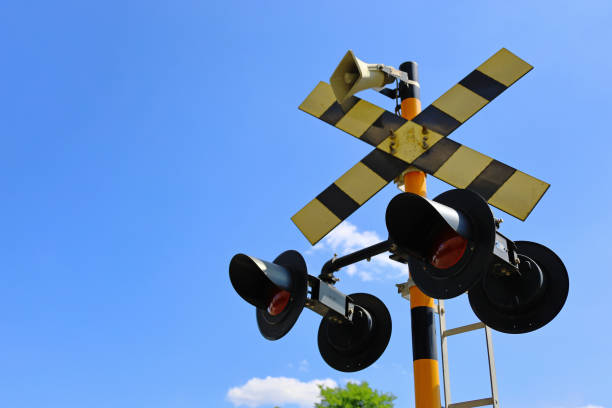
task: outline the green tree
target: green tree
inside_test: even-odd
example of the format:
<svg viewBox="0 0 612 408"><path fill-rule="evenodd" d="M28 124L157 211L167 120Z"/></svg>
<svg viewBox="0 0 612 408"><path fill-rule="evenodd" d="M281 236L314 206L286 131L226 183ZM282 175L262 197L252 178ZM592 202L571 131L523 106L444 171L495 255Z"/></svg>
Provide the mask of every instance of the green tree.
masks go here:
<svg viewBox="0 0 612 408"><path fill-rule="evenodd" d="M315 408L391 408L394 406L393 401L397 398L389 393L381 393L370 388L367 382L363 382L360 384L355 384L350 382L346 384L346 388L329 388L320 386L323 399L320 403L315 404Z"/></svg>

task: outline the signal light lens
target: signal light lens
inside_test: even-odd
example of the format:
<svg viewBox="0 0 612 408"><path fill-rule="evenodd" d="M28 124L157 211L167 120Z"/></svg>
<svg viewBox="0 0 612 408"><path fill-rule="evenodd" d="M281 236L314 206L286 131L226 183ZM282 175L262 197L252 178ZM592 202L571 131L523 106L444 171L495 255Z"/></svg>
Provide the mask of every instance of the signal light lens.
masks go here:
<svg viewBox="0 0 612 408"><path fill-rule="evenodd" d="M429 258L429 262L435 267L439 269L447 269L457 264L464 254L467 247L467 239L466 239L455 232L450 230L447 230L435 241L431 251L431 255Z"/></svg>
<svg viewBox="0 0 612 408"><path fill-rule="evenodd" d="M284 311L289 301L291 296L290 292L282 289L275 293L269 303L267 310L270 315L274 316L278 315Z"/></svg>

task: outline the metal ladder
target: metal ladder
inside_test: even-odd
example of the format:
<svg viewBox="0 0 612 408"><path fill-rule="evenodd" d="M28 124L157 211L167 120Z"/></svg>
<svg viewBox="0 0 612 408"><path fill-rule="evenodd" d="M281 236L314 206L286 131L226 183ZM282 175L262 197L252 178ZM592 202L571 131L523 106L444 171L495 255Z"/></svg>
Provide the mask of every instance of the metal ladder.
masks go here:
<svg viewBox="0 0 612 408"><path fill-rule="evenodd" d="M491 405L495 408L499 408L499 402L496 375L491 332L490 328L481 322L471 324L450 329L446 329L446 311L443 300L438 300L437 305L433 310L438 313L439 318L443 379L443 383L445 402L442 408L464 408L477 407ZM486 340L488 357L491 392L491 397L481 399L455 403L451 403L451 397L448 356L447 339L451 336L476 330L484 328Z"/></svg>

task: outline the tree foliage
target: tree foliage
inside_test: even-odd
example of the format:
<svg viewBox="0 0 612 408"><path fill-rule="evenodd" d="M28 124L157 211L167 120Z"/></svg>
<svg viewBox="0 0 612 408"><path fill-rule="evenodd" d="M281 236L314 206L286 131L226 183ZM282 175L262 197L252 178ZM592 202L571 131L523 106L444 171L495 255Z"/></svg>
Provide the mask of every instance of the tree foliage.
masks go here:
<svg viewBox="0 0 612 408"><path fill-rule="evenodd" d="M348 382L345 388L329 388L321 386L321 395L323 398L320 403L315 404L315 408L391 408L394 406L393 401L397 398L389 393L381 393L370 388L367 382L363 382L359 384Z"/></svg>

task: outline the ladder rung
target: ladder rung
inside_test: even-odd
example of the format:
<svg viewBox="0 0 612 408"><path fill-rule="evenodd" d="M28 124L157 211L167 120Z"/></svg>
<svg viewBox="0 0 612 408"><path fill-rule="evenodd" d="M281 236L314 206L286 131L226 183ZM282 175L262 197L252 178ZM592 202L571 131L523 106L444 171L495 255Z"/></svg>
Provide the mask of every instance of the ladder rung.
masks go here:
<svg viewBox="0 0 612 408"><path fill-rule="evenodd" d="M479 329L485 327L485 324L481 322L477 322L479 323L475 323L447 330L442 333L442 337L446 337L467 332Z"/></svg>
<svg viewBox="0 0 612 408"><path fill-rule="evenodd" d="M449 405L448 404L448 408L467 408L484 406L489 405L494 405L494 403L493 398L485 398L483 399L475 400L457 403L453 403Z"/></svg>

